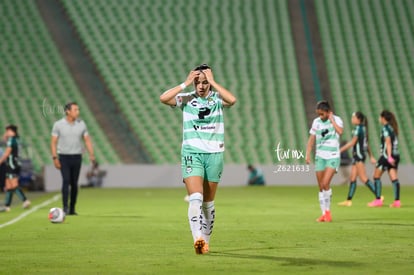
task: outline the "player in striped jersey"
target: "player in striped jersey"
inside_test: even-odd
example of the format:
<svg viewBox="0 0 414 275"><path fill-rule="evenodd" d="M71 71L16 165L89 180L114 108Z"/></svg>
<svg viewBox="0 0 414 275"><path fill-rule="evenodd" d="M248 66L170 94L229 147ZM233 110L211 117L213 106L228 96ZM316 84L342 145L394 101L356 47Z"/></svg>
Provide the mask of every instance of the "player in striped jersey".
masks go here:
<svg viewBox="0 0 414 275"><path fill-rule="evenodd" d="M379 121L383 126L381 132L381 141L380 156L377 162L375 171L374 172L374 179L376 194L376 199L367 205L370 207L380 207L384 204L381 198L382 185L380 179L384 171L388 171L389 176L393 186L394 196L394 202L389 206L393 208L401 208L400 197L400 184L398 178L398 166L400 158L398 148L398 124L394 114L387 110L383 110L380 115Z"/></svg>
<svg viewBox="0 0 414 275"><path fill-rule="evenodd" d="M339 148L340 140L340 136L343 132L343 123L341 118L333 114L329 104L327 101L321 101L317 103L316 112L319 117L314 119L311 128L309 132L310 134L307 145L306 158L306 163L310 164L310 157L313 146L316 142L315 163L315 167L316 175L319 187L319 201L322 214L317 220L319 222L331 222L332 220L330 209L332 190L330 187L330 183L334 175L337 171L340 163L340 153Z"/></svg>
<svg viewBox="0 0 414 275"><path fill-rule="evenodd" d="M182 156L182 174L189 198L188 218L193 237L194 247L197 254L206 254L209 250L209 243L214 223L215 215L214 197L220 180L223 168L224 136L224 128L223 107L229 107L236 103L236 97L229 91L215 81L211 68L207 64L202 64L190 72L185 82L164 92L160 97L161 102L168 105L180 107L183 112L183 139L181 152ZM193 83L195 91L184 93L184 89Z"/></svg>
<svg viewBox="0 0 414 275"><path fill-rule="evenodd" d="M341 153L353 147L353 155L349 190L347 200L342 202L338 203L338 205L343 206L352 206L352 199L354 194L356 190L357 185L356 181L358 176L362 180L375 196L375 187L373 183L369 180L366 174L365 164L366 154L368 152L371 162L375 163L376 161L371 152L368 141L368 121L366 117L363 113L358 111L352 114L351 123L356 126L353 131L353 135L352 140L339 149Z"/></svg>

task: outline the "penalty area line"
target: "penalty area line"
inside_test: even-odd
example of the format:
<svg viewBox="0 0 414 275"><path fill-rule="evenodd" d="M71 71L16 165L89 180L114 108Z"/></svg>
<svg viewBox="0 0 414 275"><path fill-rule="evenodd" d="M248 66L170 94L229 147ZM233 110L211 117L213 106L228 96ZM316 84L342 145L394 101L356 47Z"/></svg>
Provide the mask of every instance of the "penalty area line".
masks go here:
<svg viewBox="0 0 414 275"><path fill-rule="evenodd" d="M46 206L51 203L56 201L60 198L60 194L58 194L56 195L50 199L47 200L40 204L30 208L29 210L21 214L15 218L5 223L1 224L0 225L0 229L13 224L19 221L27 216L32 213L45 206Z"/></svg>

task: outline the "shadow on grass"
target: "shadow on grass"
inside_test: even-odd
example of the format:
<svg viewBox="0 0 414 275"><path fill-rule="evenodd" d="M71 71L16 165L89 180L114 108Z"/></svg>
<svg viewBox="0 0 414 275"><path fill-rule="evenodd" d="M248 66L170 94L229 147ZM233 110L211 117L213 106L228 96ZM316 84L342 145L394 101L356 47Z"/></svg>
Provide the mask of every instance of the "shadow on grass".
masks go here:
<svg viewBox="0 0 414 275"><path fill-rule="evenodd" d="M84 216L89 216L95 218L104 218L102 219L113 218L124 219L126 218L131 219L129 218L136 219L140 219L144 218L144 216L136 215L103 215L99 216L89 215L81 215Z"/></svg>
<svg viewBox="0 0 414 275"><path fill-rule="evenodd" d="M316 259L296 257L288 257L268 255L250 254L239 252L242 251L267 250L271 250L276 249L275 247L267 247L269 248L253 249L246 248L244 249L238 249L237 252L231 251L213 251L208 254L211 256L215 256L236 258L243 259L248 259L267 260L272 261L285 262L281 265L288 266L318 266L343 267L360 267L364 265L363 263L351 261L338 261L326 259Z"/></svg>
<svg viewBox="0 0 414 275"><path fill-rule="evenodd" d="M396 223L386 222L388 223L372 222L374 223L364 222L352 221L353 223L365 225L369 225L386 226L393 226L410 227L414 227L414 224L400 223Z"/></svg>

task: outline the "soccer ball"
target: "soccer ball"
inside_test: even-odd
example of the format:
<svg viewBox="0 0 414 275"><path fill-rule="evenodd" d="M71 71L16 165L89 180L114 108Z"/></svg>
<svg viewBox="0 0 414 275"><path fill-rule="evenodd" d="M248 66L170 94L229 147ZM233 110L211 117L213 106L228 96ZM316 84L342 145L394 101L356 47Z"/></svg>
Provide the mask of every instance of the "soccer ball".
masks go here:
<svg viewBox="0 0 414 275"><path fill-rule="evenodd" d="M50 209L48 217L49 221L53 223L61 223L63 222L65 218L65 214L63 210L61 208L55 207Z"/></svg>

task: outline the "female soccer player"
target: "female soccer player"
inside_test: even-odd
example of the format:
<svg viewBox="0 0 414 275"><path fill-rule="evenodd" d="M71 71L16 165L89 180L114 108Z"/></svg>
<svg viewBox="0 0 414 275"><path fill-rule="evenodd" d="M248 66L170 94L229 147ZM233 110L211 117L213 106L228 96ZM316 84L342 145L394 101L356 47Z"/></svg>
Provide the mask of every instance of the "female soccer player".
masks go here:
<svg viewBox="0 0 414 275"><path fill-rule="evenodd" d="M193 237L194 245L196 254L208 254L210 237L213 229L215 214L214 198L223 168L224 134L223 107L235 105L236 97L229 91L215 81L211 68L207 64L202 64L191 71L183 83L164 92L160 97L160 101L167 105L180 107L183 112L183 139L181 152L182 156L182 174L189 198L188 218ZM194 91L187 93L182 93L192 82L194 86Z"/></svg>
<svg viewBox="0 0 414 275"><path fill-rule="evenodd" d="M353 135L352 140L339 149L341 153L353 147L353 152L352 165L350 179L350 183L348 195L347 200L342 202L338 203L338 205L343 206L352 206L352 199L354 194L356 190L357 185L356 181L358 176L361 179L375 196L375 187L373 183L369 180L366 174L365 164L364 164L366 157L366 151L369 154L371 162L375 163L376 161L371 152L368 141L368 121L366 117L363 113L358 111L352 114L351 123L356 126L353 131Z"/></svg>
<svg viewBox="0 0 414 275"><path fill-rule="evenodd" d="M340 151L339 153L340 136L343 132L343 123L341 118L333 114L333 113L328 102L324 100L317 103L316 112L319 117L315 118L309 131L310 135L308 140L306 154L306 163L310 164L310 157L313 145L316 143L315 166L316 175L319 187L319 201L322 214L317 220L319 222L331 222L332 220L330 209L332 191L330 187L330 183L340 164Z"/></svg>
<svg viewBox="0 0 414 275"><path fill-rule="evenodd" d="M380 207L384 204L381 198L382 185L380 179L384 171L388 171L389 176L393 186L394 196L394 202L389 206L392 208L401 208L400 197L400 185L397 172L400 158L398 148L398 124L394 114L387 110L383 110L380 115L379 121L383 126L381 132L381 143L380 156L377 162L375 171L374 172L374 179L376 194L376 199L367 205L370 207Z"/></svg>
<svg viewBox="0 0 414 275"><path fill-rule="evenodd" d="M10 211L10 207L12 202L13 193L15 192L20 198L23 202L23 208L28 208L31 203L26 197L24 193L20 188L18 183L18 179L20 171L20 166L18 160L18 137L17 126L13 125L6 126L6 131L4 135L7 139L7 147L3 155L0 159L0 164L4 162L6 163L6 179L5 186L6 192L5 207L4 211Z"/></svg>

